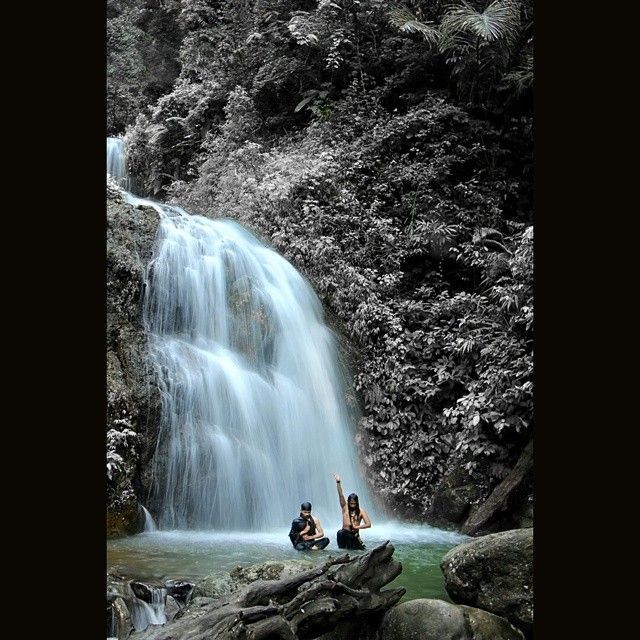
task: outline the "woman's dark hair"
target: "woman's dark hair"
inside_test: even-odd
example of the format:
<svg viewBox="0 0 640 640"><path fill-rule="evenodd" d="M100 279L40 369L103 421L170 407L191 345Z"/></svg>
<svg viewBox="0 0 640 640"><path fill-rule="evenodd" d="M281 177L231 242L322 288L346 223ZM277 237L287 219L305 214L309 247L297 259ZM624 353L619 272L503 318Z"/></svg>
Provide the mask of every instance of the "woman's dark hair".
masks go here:
<svg viewBox="0 0 640 640"><path fill-rule="evenodd" d="M350 511L349 502L352 500L354 500L356 504L355 508L355 512L358 517L360 516L359 499L357 495L358 494L352 493L347 497L347 505Z"/></svg>

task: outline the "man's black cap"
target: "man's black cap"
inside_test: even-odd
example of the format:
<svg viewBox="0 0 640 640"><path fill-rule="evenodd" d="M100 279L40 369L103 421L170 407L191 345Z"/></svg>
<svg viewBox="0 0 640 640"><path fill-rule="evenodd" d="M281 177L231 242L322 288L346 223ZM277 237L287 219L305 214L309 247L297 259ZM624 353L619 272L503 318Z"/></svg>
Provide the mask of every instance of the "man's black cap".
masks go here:
<svg viewBox="0 0 640 640"><path fill-rule="evenodd" d="M310 502L303 502L301 505L300 510L303 511L310 511L312 510L312 506Z"/></svg>

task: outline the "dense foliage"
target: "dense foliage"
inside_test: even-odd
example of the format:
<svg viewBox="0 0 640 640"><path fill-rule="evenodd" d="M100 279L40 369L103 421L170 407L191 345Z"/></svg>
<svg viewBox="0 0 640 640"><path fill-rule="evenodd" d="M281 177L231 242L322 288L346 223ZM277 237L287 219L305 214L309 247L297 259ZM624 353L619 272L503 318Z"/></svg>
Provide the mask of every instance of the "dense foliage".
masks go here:
<svg viewBox="0 0 640 640"><path fill-rule="evenodd" d="M389 505L405 513L424 514L438 482L461 468L484 496L512 466L531 435L533 314L532 288L531 99L532 9L528 1L391 3L380 0L229 1L183 0L176 19L183 37L179 53L181 71L171 91L143 108L126 136L131 166L144 191L169 198L206 215L232 217L246 224L271 243L309 278L327 308L359 350L354 382L363 408L358 436L370 479Z"/></svg>
<svg viewBox="0 0 640 640"><path fill-rule="evenodd" d="M107 65L107 135L114 135L123 131L126 126L134 122L139 112L171 89L173 83L179 72L177 54L181 39L181 32L176 22L181 0L107 0L107 24L106 29Z"/></svg>

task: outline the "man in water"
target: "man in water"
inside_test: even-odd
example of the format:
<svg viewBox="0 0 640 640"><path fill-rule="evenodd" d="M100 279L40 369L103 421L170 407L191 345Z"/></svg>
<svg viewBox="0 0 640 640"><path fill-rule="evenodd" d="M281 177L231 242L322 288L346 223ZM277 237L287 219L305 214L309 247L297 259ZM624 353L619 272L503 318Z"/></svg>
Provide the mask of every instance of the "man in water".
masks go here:
<svg viewBox="0 0 640 640"><path fill-rule="evenodd" d="M312 506L308 501L301 504L299 517L295 518L292 523L289 537L293 545L297 550L302 551L324 549L330 542L328 538L324 536L324 532L319 518L311 514Z"/></svg>
<svg viewBox="0 0 640 640"><path fill-rule="evenodd" d="M359 497L354 493L350 494L346 501L344 497L340 477L334 474L336 482L340 505L342 510L342 529L337 532L337 542L339 548L354 549L364 550L366 547L362 542L359 535L359 530L371 527L371 522L365 510L359 507Z"/></svg>

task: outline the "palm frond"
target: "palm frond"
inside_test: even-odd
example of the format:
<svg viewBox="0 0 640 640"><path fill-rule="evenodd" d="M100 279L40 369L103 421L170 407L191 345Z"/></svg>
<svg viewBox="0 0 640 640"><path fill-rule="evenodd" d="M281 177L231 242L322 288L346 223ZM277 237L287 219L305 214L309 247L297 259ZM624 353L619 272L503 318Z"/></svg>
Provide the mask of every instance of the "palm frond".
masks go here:
<svg viewBox="0 0 640 640"><path fill-rule="evenodd" d="M464 0L461 5L455 5L446 13L441 22L441 28L446 37L451 37L459 33L465 33L473 35L485 41L490 42L501 40L512 41L517 37L520 20L520 15L517 7L513 0L495 0L480 13Z"/></svg>
<svg viewBox="0 0 640 640"><path fill-rule="evenodd" d="M534 71L533 54L528 53L521 65L512 71L504 77L505 81L513 86L517 95L520 95L528 89L533 87L534 77Z"/></svg>
<svg viewBox="0 0 640 640"><path fill-rule="evenodd" d="M435 45L438 41L440 34L437 28L432 23L419 21L408 9L401 7L395 7L388 12L389 20L392 25L404 33L418 33L422 35L429 45Z"/></svg>

